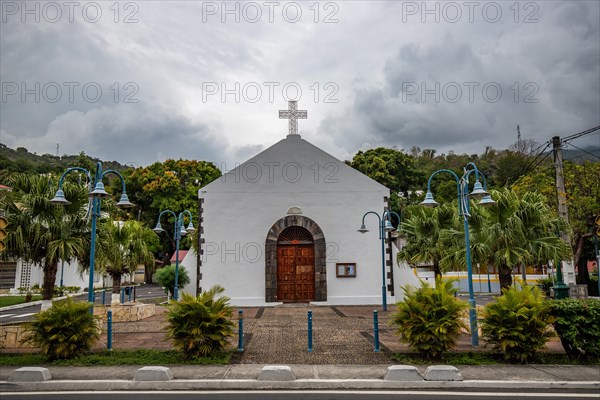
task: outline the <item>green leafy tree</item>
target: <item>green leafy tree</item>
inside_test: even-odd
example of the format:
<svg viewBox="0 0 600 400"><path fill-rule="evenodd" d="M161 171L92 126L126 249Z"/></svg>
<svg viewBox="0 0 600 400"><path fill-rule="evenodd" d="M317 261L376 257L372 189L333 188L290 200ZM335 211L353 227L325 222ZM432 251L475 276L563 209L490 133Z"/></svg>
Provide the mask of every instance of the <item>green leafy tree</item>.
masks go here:
<svg viewBox="0 0 600 400"><path fill-rule="evenodd" d="M582 164L564 161L564 172L569 219L572 235L572 249L574 261L580 271L585 270L584 266L587 259L583 257L586 243L589 247L593 234L592 227L594 215L600 215L600 175L600 162L593 162L587 161ZM513 190L521 195L527 192L536 192L542 194L547 204L554 212L558 212L554 167L544 167L522 177L515 183Z"/></svg>
<svg viewBox="0 0 600 400"><path fill-rule="evenodd" d="M175 278L175 265L171 265L159 269L156 273L156 279L161 286L167 288L172 298L174 294ZM190 279L185 268L180 265L178 269L178 288L180 289L184 287L190 283Z"/></svg>
<svg viewBox="0 0 600 400"><path fill-rule="evenodd" d="M9 235L8 246L6 254L41 266L44 274L43 283L43 300L51 300L53 293L59 259L84 259L86 250L86 238L89 234L85 219L87 199L87 190L84 186L65 183L63 189L67 198L71 201L70 205L64 206L52 204L50 200L54 195L55 188L50 185L48 178L40 175L14 174L10 179L11 192L0 198L0 208L5 210L9 223L8 229Z"/></svg>
<svg viewBox="0 0 600 400"><path fill-rule="evenodd" d="M65 301L54 303L51 308L34 316L32 321L25 323L26 336L24 342L29 343L41 348L41 353L49 360L69 359L76 357L90 350L95 341L99 339L100 329L96 322L94 317L89 311L90 304L83 302L76 302L69 299Z"/></svg>
<svg viewBox="0 0 600 400"><path fill-rule="evenodd" d="M437 358L455 346L462 329L468 329L464 320L464 312L468 306L466 302L459 300L455 296L457 290L453 286L454 281L438 279L435 288L424 281L419 289L411 286L402 287L405 293L403 301L397 303L397 311L392 316L390 323L394 325L401 341L407 343L426 358Z"/></svg>
<svg viewBox="0 0 600 400"><path fill-rule="evenodd" d="M406 201L409 191L419 188L426 182L424 175L415 168L415 161L414 157L399 150L388 148L379 147L377 148L358 152L348 164L352 167L390 189L391 193L390 201L392 211L399 212ZM399 197L399 193L404 194L403 198Z"/></svg>
<svg viewBox="0 0 600 400"><path fill-rule="evenodd" d="M187 209L195 215L198 208L198 189L206 185L221 176L221 172L213 163L205 161L185 160L181 159L155 163L149 166L126 171L127 187L132 202L138 206L139 218L146 226L153 227L160 212L166 209L170 209L177 213ZM170 258L175 251L175 241L172 235L174 229L167 229L175 222L173 218L165 218L161 221L166 231L162 236L162 248L168 248L166 259ZM179 245L183 249L188 249L192 238L184 237ZM199 221L193 221L197 225Z"/></svg>
<svg viewBox="0 0 600 400"><path fill-rule="evenodd" d="M442 239L444 230L450 229L457 224L456 213L453 207L446 205L442 205L436 208L428 208L420 206L410 206L405 209L405 216L401 225L401 233L406 239L406 243L398 254L398 262L405 261L411 264L426 263L432 263L436 278L441 277L443 270L441 265L441 261L446 255L448 250L446 245Z"/></svg>
<svg viewBox="0 0 600 400"><path fill-rule="evenodd" d="M184 293L179 301L171 300L169 304L167 333L168 337L172 339L175 347L181 351L186 359L208 356L216 352L221 352L227 347L229 338L233 336L234 324L232 320L233 309L229 304L229 297L219 295L224 292L224 288L220 286L215 286L195 297Z"/></svg>
<svg viewBox="0 0 600 400"><path fill-rule="evenodd" d="M94 168L94 166L99 159L95 159L82 152L78 155L66 155L60 156L49 154L39 155L35 153L30 153L25 147L19 147L14 150L0 143L0 183L5 184L10 180L10 176L14 173L41 174L47 175L50 174L55 176L63 173L66 168L74 166L80 166L89 170ZM116 162L106 161L103 165L108 169L115 169L119 171L124 170L123 166Z"/></svg>
<svg viewBox="0 0 600 400"><path fill-rule="evenodd" d="M594 217L600 214L600 162L593 162L587 161L583 164L577 164L566 161L564 166L565 180L568 210L569 210L569 219L572 235L573 257L583 282L580 283L587 283L589 277L587 274L587 260L584 256L584 250L586 246L586 242L591 245L593 234L593 225Z"/></svg>
<svg viewBox="0 0 600 400"><path fill-rule="evenodd" d="M488 207L478 207L473 204L470 222L473 261L488 265L494 265L498 267L500 284L503 289L509 287L512 283L511 271L516 265L538 265L543 264L550 260L556 263L564 259L570 255L570 247L556 235L558 231L565 228L564 222L553 213L546 204L543 196L536 193L527 193L521 198L507 188L499 191L492 191L492 197L497 203ZM461 231L450 232L454 236L453 244L442 264L447 263L462 262L465 258L464 236Z"/></svg>
<svg viewBox="0 0 600 400"><path fill-rule="evenodd" d="M424 181L424 177L415 169L413 157L399 150L388 148L379 147L365 151L360 151L355 155L350 163L350 166L370 177L393 191L405 193Z"/></svg>
<svg viewBox="0 0 600 400"><path fill-rule="evenodd" d="M539 168L529 174L521 176L510 188L520 197L522 197L529 192L536 192L545 196L546 202L551 209L557 213L558 209L556 192L554 167L542 167L544 168Z"/></svg>
<svg viewBox="0 0 600 400"><path fill-rule="evenodd" d="M150 229L145 227L139 221L127 221L127 222L107 220L102 223L99 229L96 258L96 263L100 270L111 276L113 284L113 298L117 298L120 293L121 283L121 279L124 274L128 274L134 272L140 264L144 264L145 266L152 267L154 263L154 256L150 250L145 238L153 237L154 233Z"/></svg>
<svg viewBox="0 0 600 400"><path fill-rule="evenodd" d="M524 362L531 361L537 351L543 348L548 340L555 336L555 332L550 328L555 319L551 314L552 307L538 287L525 285L521 288L514 286L504 290L502 295L494 302L487 304L483 312L482 337L496 349L504 354L505 359L512 361Z"/></svg>
<svg viewBox="0 0 600 400"><path fill-rule="evenodd" d="M525 172L531 161L528 157L519 152L505 151L497 161L496 169L496 173L493 178L497 186L505 187L514 184Z"/></svg>

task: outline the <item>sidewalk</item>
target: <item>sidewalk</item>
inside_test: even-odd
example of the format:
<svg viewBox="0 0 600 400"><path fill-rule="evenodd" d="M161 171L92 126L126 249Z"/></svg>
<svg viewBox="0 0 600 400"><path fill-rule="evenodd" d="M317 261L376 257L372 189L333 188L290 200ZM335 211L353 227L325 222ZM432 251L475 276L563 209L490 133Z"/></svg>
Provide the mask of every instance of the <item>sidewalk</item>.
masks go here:
<svg viewBox="0 0 600 400"><path fill-rule="evenodd" d="M0 369L0 390L42 389L47 390L166 389L226 389L295 388L318 389L373 388L494 388L500 389L523 388L575 388L600 390L600 366L512 365L457 366L465 381L443 382L428 381L392 382L383 380L389 366L394 364L390 357L393 352L409 352L408 347L400 343L388 321L393 311L379 311L379 321L381 352L373 352L373 307L360 306L314 307L294 305L269 308L244 308L244 352L233 357L231 365L169 365L174 379L167 382L133 382L133 375L142 366L66 367L48 366L53 380L14 386L5 382L16 367L4 367ZM157 306L157 315L142 321L114 324L113 349L151 348L164 350L172 348L162 329L165 323L165 308ZM286 365L291 367L296 379L292 381L271 383L257 380L264 365ZM453 352L472 352L491 351L484 344L474 349L470 344L470 336L464 333ZM307 350L307 313L310 308L313 315L313 352ZM564 353L560 342L556 340L548 343L545 353ZM95 347L99 350L106 347L106 334ZM232 348L237 348L237 335L232 341ZM427 365L416 367L422 375Z"/></svg>
<svg viewBox="0 0 600 400"><path fill-rule="evenodd" d="M346 365L366 365L389 364L392 353L399 352L410 352L408 345L402 344L395 334L395 329L387 323L393 312L391 307L385 312L379 308L379 332L381 353L374 353L373 316L374 307L364 306L309 307L308 305L295 305L269 308L244 308L244 352L235 358L233 362L244 364ZM113 348L127 350L142 348L165 350L173 348L163 332L166 308L157 307L155 316L136 323L114 323L113 328ZM492 351L483 341L476 349L470 345L470 334L464 333L459 339L456 347L452 352L477 352ZM308 336L307 313L310 308L313 316L313 352L308 352ZM555 339L547 344L545 352L565 354L560 341ZM106 335L103 336L95 349L100 350L106 346ZM232 343L232 348L237 348L237 334Z"/></svg>
<svg viewBox="0 0 600 400"><path fill-rule="evenodd" d="M429 381L420 379L408 381L392 381L384 379L388 365L290 365L296 379L285 381L267 381L258 379L263 366L259 364L238 364L234 365L183 366L179 365L168 366L173 376L173 380L157 381L140 381L133 380L136 370L142 367L126 366L96 367L49 367L52 379L41 382L24 382L12 383L6 381L14 369L6 367L0 369L0 391L5 392L38 390L47 391L116 390L226 390L289 389L336 389L340 390L363 389L452 389L461 390L474 389L518 392L525 389L554 390L570 390L589 391L593 393L600 391L600 366L546 366L538 365L516 366L463 366L457 368L465 380L459 381ZM422 375L426 371L423 365L417 368Z"/></svg>

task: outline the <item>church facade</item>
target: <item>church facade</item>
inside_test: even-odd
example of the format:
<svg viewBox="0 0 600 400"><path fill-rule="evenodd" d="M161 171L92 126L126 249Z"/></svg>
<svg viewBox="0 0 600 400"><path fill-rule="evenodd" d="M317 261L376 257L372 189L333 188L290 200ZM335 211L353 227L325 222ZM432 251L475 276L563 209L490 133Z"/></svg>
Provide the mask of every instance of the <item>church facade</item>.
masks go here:
<svg viewBox="0 0 600 400"><path fill-rule="evenodd" d="M290 117L290 135L199 190L199 255L191 250L182 261L192 283L181 290L192 295L218 284L222 286L234 306L266 306L287 303L308 303L334 305L382 304L384 288L388 304L393 302L401 296L399 285L419 283L411 268L398 265L396 261L397 246L387 239L385 243L385 271L382 270L381 242L378 233L379 221L375 215L366 215L365 223L371 230L364 234L357 232L364 214L372 210L380 215L387 209L389 192L387 188L303 139L296 132L295 117L302 118L302 111L296 111L294 102L288 111L280 112L280 116Z"/></svg>

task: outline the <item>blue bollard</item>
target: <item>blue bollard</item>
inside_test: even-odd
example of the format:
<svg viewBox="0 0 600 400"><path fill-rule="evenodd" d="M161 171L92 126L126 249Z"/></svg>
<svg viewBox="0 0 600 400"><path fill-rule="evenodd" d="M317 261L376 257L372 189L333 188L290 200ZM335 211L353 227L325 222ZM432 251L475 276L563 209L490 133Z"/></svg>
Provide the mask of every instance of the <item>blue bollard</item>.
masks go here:
<svg viewBox="0 0 600 400"><path fill-rule="evenodd" d="M238 347L237 351L239 352L243 352L243 310L239 310L239 314L238 325L239 323L238 330Z"/></svg>
<svg viewBox="0 0 600 400"><path fill-rule="evenodd" d="M121 287L120 302L121 304L124 303L124 290L126 289L122 288Z"/></svg>
<svg viewBox="0 0 600 400"><path fill-rule="evenodd" d="M313 348L313 337L312 318L312 312L310 309L308 312L308 352L312 352Z"/></svg>
<svg viewBox="0 0 600 400"><path fill-rule="evenodd" d="M94 292L96 291L92 292L92 303L95 303L96 297L96 292Z"/></svg>
<svg viewBox="0 0 600 400"><path fill-rule="evenodd" d="M103 307L105 304L106 292L107 291L103 289L102 292L102 303Z"/></svg>
<svg viewBox="0 0 600 400"><path fill-rule="evenodd" d="M373 314L374 334L374 352L380 352L379 334L378 321L378 311L374 309Z"/></svg>
<svg viewBox="0 0 600 400"><path fill-rule="evenodd" d="M108 350L112 350L112 311L108 309L107 316L107 348Z"/></svg>

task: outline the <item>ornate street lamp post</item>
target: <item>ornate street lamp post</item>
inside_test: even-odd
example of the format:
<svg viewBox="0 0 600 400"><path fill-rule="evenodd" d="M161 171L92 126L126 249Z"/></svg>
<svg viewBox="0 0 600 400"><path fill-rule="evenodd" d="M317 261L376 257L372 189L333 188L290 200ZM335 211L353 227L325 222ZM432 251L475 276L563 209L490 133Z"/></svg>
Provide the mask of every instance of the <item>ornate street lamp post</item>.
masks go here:
<svg viewBox="0 0 600 400"><path fill-rule="evenodd" d="M114 170L102 171L102 163L98 161L93 181L90 172L84 168L78 167L68 168L62 175L59 181L59 185L54 198L49 201L52 203L66 205L71 203L65 197L62 189L63 185L64 179L68 174L74 171L79 171L86 174L90 183L90 188L89 195L92 201L91 208L92 227L90 253L90 264L88 294L88 302L92 303L91 310L93 313L94 289L94 271L95 263L96 231L97 219L100 214L101 199L109 196L104 187L102 180L108 174L114 174L120 178L122 185L122 193L119 201L116 205L121 208L129 208L134 206L129 200L126 191L126 185L123 176L118 172Z"/></svg>
<svg viewBox="0 0 600 400"><path fill-rule="evenodd" d="M470 209L469 196L480 200L477 205L488 206L496 203L485 189L486 183L485 176L479 171L474 163L470 162L464 167L462 177L459 178L455 172L447 169L442 169L434 172L430 177L428 181L426 197L421 205L428 207L435 207L439 204L434 199L431 190L431 182L433 177L438 174L443 172L451 174L455 179L457 184L458 204L459 215L463 217L466 252L466 260L468 276L469 302L469 315L471 335L471 344L475 347L479 345L476 308L476 302L474 296L472 273L472 265L469 230L468 219L470 216ZM469 195L469 176L474 172L476 180L472 191ZM479 180L480 175L483 179L484 185L483 187Z"/></svg>
<svg viewBox="0 0 600 400"><path fill-rule="evenodd" d="M364 214L362 218L362 222L358 232L363 233L369 232L365 225L365 217L369 214L373 214L377 216L379 223L378 227L379 233L379 238L381 242L382 283L381 291L382 293L382 305L383 311L387 311L387 300L385 282L385 233L390 232L394 230L390 220L390 215L393 214L399 219L398 231L400 226L400 217L396 212L384 211L382 216L373 211L369 211Z"/></svg>
<svg viewBox="0 0 600 400"><path fill-rule="evenodd" d="M172 210L164 210L159 214L156 226L152 230L158 234L165 232L161 225L160 220L163 214L168 213L177 219L176 220L174 226L174 237L176 244L176 251L175 278L173 296L175 300L178 300L178 280L179 258L179 244L182 236L195 231L192 220L193 220L191 212L187 210L185 210L177 215ZM184 214L187 213L189 217L189 225L184 230Z"/></svg>

